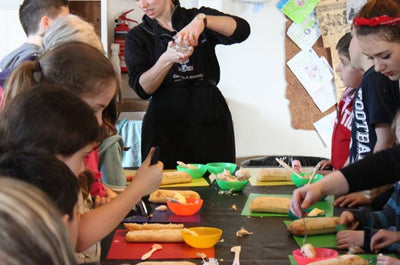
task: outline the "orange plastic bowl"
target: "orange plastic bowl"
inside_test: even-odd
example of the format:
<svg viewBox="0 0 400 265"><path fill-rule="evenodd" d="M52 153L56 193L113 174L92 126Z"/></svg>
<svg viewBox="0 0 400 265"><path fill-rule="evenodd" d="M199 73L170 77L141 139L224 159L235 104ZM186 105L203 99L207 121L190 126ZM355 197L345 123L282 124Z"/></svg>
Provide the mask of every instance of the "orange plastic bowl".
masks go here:
<svg viewBox="0 0 400 265"><path fill-rule="evenodd" d="M186 198L187 203L183 204L171 201L167 201L167 202L168 207L174 214L182 216L188 216L196 214L201 208L203 204L203 200L199 198Z"/></svg>
<svg viewBox="0 0 400 265"><path fill-rule="evenodd" d="M183 231L182 232L182 237L185 242L185 243L194 248L208 248L212 247L216 244L217 244L221 237L223 232L221 229L212 227L193 227L188 229L193 231L198 234L197 235L193 235L187 232Z"/></svg>
<svg viewBox="0 0 400 265"><path fill-rule="evenodd" d="M301 249L297 249L292 252L294 258L298 264L299 265L305 265L310 263L313 262L334 258L338 256L338 252L335 250L327 248L314 248L316 253L316 257L314 258L310 258L304 257L301 253Z"/></svg>

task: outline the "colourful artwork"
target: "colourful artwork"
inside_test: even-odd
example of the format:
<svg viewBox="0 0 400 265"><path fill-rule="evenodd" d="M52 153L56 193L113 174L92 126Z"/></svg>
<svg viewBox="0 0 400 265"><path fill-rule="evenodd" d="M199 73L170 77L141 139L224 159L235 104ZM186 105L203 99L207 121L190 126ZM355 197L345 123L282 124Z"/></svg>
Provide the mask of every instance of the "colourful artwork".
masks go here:
<svg viewBox="0 0 400 265"><path fill-rule="evenodd" d="M314 9L321 0L282 0L277 4L277 8L279 9L295 23L298 24L302 24L307 17L309 17L309 16Z"/></svg>

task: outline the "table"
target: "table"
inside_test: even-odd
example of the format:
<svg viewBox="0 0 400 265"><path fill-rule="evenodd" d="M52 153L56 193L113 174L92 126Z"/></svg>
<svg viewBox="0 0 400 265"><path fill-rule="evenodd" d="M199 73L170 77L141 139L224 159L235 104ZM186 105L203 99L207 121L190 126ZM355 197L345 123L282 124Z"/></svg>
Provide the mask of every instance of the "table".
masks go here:
<svg viewBox="0 0 400 265"><path fill-rule="evenodd" d="M240 245L242 249L240 256L241 264L272 264L276 265L285 264L290 264L288 257L298 246L293 238L286 230L283 220L289 220L288 218L282 217L253 217L241 216L241 212L250 193L287 194L291 194L295 187L294 185L280 186L252 186L248 184L243 191L234 195L219 194L217 186L213 183L208 187L195 187L189 188L198 192L204 201L201 211L201 223L189 223L184 226L214 226L222 229L224 242L218 243L215 247L215 255L221 265L227 264L232 265L234 255L230 251L232 246ZM124 264L135 264L141 261L136 260L108 260L106 259L114 232L111 232L102 242L102 247L101 264L105 265ZM236 237L236 232L242 227L255 234L249 236L240 238ZM201 264L201 259L196 259L191 261L197 264ZM237 207L236 211L231 209L234 203ZM121 224L118 229L124 228Z"/></svg>

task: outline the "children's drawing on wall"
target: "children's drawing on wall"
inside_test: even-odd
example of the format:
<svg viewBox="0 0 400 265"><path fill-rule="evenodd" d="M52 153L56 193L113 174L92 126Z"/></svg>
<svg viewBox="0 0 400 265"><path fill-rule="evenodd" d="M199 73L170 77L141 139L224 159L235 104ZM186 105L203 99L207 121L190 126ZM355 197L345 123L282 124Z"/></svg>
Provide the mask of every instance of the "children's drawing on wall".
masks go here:
<svg viewBox="0 0 400 265"><path fill-rule="evenodd" d="M321 0L280 0L277 5L278 10L279 9L295 23L298 24L302 24L304 21L310 14Z"/></svg>
<svg viewBox="0 0 400 265"><path fill-rule="evenodd" d="M307 50L311 49L314 44L318 39L322 35L319 26L318 19L314 10L304 21L302 24L298 24L294 23L291 24L287 31L287 36L292 39L299 48L303 50Z"/></svg>
<svg viewBox="0 0 400 265"><path fill-rule="evenodd" d="M306 51L302 50L287 62L287 64L296 77L304 87L322 113L327 110L336 103L336 98L333 92L332 85L333 74L330 68L318 56L313 49Z"/></svg>

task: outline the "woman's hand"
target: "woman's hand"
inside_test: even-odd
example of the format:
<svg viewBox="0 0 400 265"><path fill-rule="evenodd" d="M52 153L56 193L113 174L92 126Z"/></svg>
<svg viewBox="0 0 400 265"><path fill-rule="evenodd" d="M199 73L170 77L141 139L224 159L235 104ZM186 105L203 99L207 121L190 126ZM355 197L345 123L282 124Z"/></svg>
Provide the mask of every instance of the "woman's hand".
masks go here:
<svg viewBox="0 0 400 265"><path fill-rule="evenodd" d="M184 52L177 51L177 50L175 47L176 44L172 41L168 43L168 46L166 51L163 55L163 60L166 60L171 63L179 63L181 64L188 60L189 58L193 53L194 49L193 47L189 47L188 51Z"/></svg>
<svg viewBox="0 0 400 265"><path fill-rule="evenodd" d="M205 23L204 19L198 18L200 17L195 16L192 21L176 34L176 41L180 46L183 42L187 45L195 47L198 46L198 41L199 37L204 30L205 28Z"/></svg>
<svg viewBox="0 0 400 265"><path fill-rule="evenodd" d="M342 231L341 231L336 234L337 244L337 248L342 249L347 249L352 246L362 247L363 246L364 238L364 231L358 231L344 230Z"/></svg>
<svg viewBox="0 0 400 265"><path fill-rule="evenodd" d="M362 192L354 192L356 193L351 193L340 197L335 200L334 202L334 206L343 207L354 207L360 205L365 205L370 204L372 200L365 197L364 193Z"/></svg>
<svg viewBox="0 0 400 265"><path fill-rule="evenodd" d="M374 251L378 252L379 250L392 244L400 241L400 232L381 229L371 238L371 242L370 247L372 251Z"/></svg>

